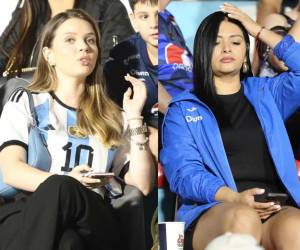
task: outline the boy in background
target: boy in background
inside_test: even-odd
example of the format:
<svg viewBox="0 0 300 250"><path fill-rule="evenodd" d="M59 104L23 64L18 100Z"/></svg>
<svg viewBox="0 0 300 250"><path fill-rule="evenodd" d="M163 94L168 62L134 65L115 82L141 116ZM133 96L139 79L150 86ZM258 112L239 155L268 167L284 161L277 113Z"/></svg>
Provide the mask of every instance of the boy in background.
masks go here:
<svg viewBox="0 0 300 250"><path fill-rule="evenodd" d="M129 3L132 9L132 20L137 31L137 33L115 46L110 52L110 56L104 67L104 72L107 84L108 95L120 106L122 107L123 94L131 85L129 82L125 81L124 76L128 73L133 76L144 81L147 89L147 99L142 114L148 126L150 134L149 137L150 148L156 159L158 158L157 134L158 120L158 93L157 82L158 48L158 0L129 0Z"/></svg>
<svg viewBox="0 0 300 250"><path fill-rule="evenodd" d="M131 84L124 80L124 76L128 73L135 77L143 80L146 84L148 97L143 112L143 114L148 125L152 126L157 128L157 71L158 57L157 53L158 43L158 0L128 0L133 11L132 16L133 23L137 30L137 33L115 46L110 52L110 59L105 63L104 71L107 83L108 92L115 102L121 106L122 106L123 94Z"/></svg>

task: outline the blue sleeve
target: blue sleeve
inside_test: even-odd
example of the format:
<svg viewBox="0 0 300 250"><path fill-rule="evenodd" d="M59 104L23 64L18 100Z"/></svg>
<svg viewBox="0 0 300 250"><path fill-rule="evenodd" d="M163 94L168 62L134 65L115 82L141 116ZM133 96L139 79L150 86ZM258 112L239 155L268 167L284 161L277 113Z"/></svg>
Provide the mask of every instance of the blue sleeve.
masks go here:
<svg viewBox="0 0 300 250"><path fill-rule="evenodd" d="M165 118L163 126L163 148L160 154L160 159L164 168L165 174L169 183L171 191L176 193L184 199L188 199L196 202L207 203L215 201L215 194L220 187L225 186L225 184L222 179L214 175L206 169L202 161L202 158L199 152L182 113L180 108L175 104L171 104Z"/></svg>
<svg viewBox="0 0 300 250"><path fill-rule="evenodd" d="M270 81L268 85L278 107L284 119L288 118L300 105L300 44L296 42L292 36L286 35L276 46L273 51L276 56L285 63L285 65L290 69L286 72L282 73L275 77L268 79Z"/></svg>

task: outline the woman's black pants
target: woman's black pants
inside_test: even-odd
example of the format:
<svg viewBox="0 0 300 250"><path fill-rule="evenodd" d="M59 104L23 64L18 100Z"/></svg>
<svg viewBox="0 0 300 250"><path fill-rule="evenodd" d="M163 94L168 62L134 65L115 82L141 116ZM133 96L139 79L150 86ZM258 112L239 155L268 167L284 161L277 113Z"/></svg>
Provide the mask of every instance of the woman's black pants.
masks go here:
<svg viewBox="0 0 300 250"><path fill-rule="evenodd" d="M27 198L13 203L6 204L0 207L0 250L88 250L117 250L122 249L121 244L119 228L119 223L109 203L103 200L101 196L85 187L75 179L69 176L53 175L40 185L36 191Z"/></svg>

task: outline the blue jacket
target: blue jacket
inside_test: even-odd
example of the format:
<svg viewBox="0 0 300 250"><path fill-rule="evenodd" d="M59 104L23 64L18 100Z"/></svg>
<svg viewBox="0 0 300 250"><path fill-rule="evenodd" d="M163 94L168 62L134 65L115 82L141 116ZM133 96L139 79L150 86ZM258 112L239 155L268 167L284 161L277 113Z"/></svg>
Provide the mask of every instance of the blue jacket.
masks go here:
<svg viewBox="0 0 300 250"><path fill-rule="evenodd" d="M218 203L214 198L218 189L223 186L228 186L233 190L237 190L225 151L217 122L211 110L193 94L186 91L172 100L166 115L163 125L163 148L160 155L163 166L172 191L178 194L182 199L183 203L177 214L177 220L186 222L186 228L206 210ZM300 44L295 42L291 36L287 36L274 48L274 53L289 67L289 71L272 78L262 78L250 77L242 82L245 96L253 106L257 114L272 158L278 175L286 189L296 204L300 207L300 184L291 147L283 121L288 118L300 105Z"/></svg>

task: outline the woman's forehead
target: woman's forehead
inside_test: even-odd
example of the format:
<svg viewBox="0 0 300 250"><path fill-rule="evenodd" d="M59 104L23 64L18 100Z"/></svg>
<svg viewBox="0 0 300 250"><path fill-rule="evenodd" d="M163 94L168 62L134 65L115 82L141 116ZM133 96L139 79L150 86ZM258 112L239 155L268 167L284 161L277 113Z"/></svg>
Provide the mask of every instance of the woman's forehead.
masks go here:
<svg viewBox="0 0 300 250"><path fill-rule="evenodd" d="M237 24L227 21L222 21L220 24L218 34L218 36L224 37L222 36L231 37L239 37L244 38L243 33L241 29Z"/></svg>
<svg viewBox="0 0 300 250"><path fill-rule="evenodd" d="M95 32L91 24L87 21L82 19L76 18L70 18L61 24L56 30L56 34L75 33L80 33L78 34L85 33L95 33Z"/></svg>

